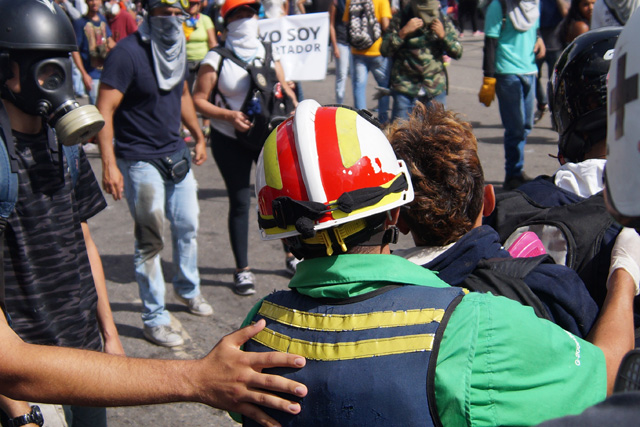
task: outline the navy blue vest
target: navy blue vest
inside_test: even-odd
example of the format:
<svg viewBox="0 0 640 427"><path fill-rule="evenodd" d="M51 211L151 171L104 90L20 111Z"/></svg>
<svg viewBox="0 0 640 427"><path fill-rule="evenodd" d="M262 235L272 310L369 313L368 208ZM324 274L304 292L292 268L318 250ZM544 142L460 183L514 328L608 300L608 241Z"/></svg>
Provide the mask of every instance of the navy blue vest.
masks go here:
<svg viewBox="0 0 640 427"><path fill-rule="evenodd" d="M293 416L274 411L266 411L283 425L380 426L434 426L435 402L433 383L437 350L449 316L464 294L461 288L436 288L417 286L389 286L372 293L343 300L310 298L293 291L282 291L269 295L263 302L255 321L265 317L268 326L244 346L245 350L262 352L276 350L305 356L308 362L302 370L274 369L268 371L304 383L308 388L308 395L300 401L302 408L300 415ZM245 426L255 424L245 418Z"/></svg>

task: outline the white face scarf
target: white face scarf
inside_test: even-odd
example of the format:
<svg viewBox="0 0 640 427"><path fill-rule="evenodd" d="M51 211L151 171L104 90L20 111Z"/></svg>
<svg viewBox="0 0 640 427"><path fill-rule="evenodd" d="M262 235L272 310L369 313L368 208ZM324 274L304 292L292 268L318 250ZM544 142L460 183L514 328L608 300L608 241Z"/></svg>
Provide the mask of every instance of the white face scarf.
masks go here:
<svg viewBox="0 0 640 427"><path fill-rule="evenodd" d="M139 32L144 42L151 42L152 55L154 62L154 68L159 88L162 90L169 91L181 82L186 68L186 41L183 30L182 23L187 16L148 16L139 27Z"/></svg>
<svg viewBox="0 0 640 427"><path fill-rule="evenodd" d="M623 24L625 24L633 13L640 5L640 0L605 0L605 2L614 13L616 19Z"/></svg>
<svg viewBox="0 0 640 427"><path fill-rule="evenodd" d="M520 32L524 32L530 29L537 21L540 15L539 8L539 0L506 0L507 8L507 14L515 29Z"/></svg>
<svg viewBox="0 0 640 427"><path fill-rule="evenodd" d="M251 62L258 56L265 56L263 55L258 55L262 52L263 46L259 39L258 20L256 16L248 18L240 19L232 22L227 25L227 33L225 46L234 52L239 58L245 62Z"/></svg>

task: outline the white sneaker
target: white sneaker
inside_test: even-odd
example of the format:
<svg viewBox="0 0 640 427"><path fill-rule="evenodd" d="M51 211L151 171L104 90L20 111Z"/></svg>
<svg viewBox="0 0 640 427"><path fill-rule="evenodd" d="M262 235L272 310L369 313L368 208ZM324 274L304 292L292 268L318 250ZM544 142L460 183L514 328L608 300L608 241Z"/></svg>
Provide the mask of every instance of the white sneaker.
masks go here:
<svg viewBox="0 0 640 427"><path fill-rule="evenodd" d="M188 299L184 298L177 294L176 293L176 297L182 302L188 306L189 312L195 315L206 317L212 315L214 311L212 307L204 298L201 293L194 298Z"/></svg>
<svg viewBox="0 0 640 427"><path fill-rule="evenodd" d="M161 325L153 327L149 327L145 325L143 329L143 334L146 339L157 345L167 347L173 347L183 345L184 341L179 332L175 330L169 325Z"/></svg>
<svg viewBox="0 0 640 427"><path fill-rule="evenodd" d="M239 295L244 296L255 294L255 277L253 273L249 270L242 270L234 273L234 292Z"/></svg>

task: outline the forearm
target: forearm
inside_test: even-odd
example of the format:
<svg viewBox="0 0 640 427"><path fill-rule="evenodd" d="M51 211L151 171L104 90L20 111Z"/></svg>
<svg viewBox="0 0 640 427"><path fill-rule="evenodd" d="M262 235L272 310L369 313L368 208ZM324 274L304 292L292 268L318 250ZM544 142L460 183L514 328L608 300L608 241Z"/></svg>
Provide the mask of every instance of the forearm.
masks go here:
<svg viewBox="0 0 640 427"><path fill-rule="evenodd" d="M76 66L83 76L88 75L84 67L81 55L78 51L73 51L72 53L71 51L73 61Z"/></svg>
<svg viewBox="0 0 640 427"><path fill-rule="evenodd" d="M27 402L23 401L19 401L13 400L5 396L0 395L0 409L2 409L9 418L14 418L26 414L30 412L30 406Z"/></svg>
<svg viewBox="0 0 640 427"><path fill-rule="evenodd" d="M57 347L28 345L19 341L13 349L11 357L4 357L2 374L0 381L1 392L13 398L48 403L73 404L87 406L123 406L196 400L196 392L192 387L192 381L187 374L198 361L179 361L136 359L109 355L101 353Z"/></svg>
<svg viewBox="0 0 640 427"><path fill-rule="evenodd" d="M283 70L282 65L279 61L275 63L275 68L276 76L281 85L281 87L289 98L293 101L293 106L297 106L298 102L296 94L287 82L285 78L284 69Z"/></svg>
<svg viewBox="0 0 640 427"><path fill-rule="evenodd" d="M88 224L83 221L82 226L87 253L98 298L97 307L97 320L105 342L105 350L109 352L115 350L119 354L124 354L115 323L110 305L106 284L106 280L100 256L97 247L90 234ZM115 348L110 344L116 344Z"/></svg>
<svg viewBox="0 0 640 427"><path fill-rule="evenodd" d="M609 280L607 295L600 314L587 339L602 350L605 356L607 368L607 395L611 394L619 366L623 356L634 347L633 310L633 301L635 293L635 286L632 276L623 269L618 269L613 272Z"/></svg>
<svg viewBox="0 0 640 427"><path fill-rule="evenodd" d="M98 134L97 137L97 141L100 149L103 171L105 167L109 167L116 164L116 159L113 141L114 137L113 118L113 112L107 113L98 107L105 122L105 124Z"/></svg>
<svg viewBox="0 0 640 427"><path fill-rule="evenodd" d="M193 100L185 84L185 92L183 92L182 100L181 113L181 119L184 124L195 138L196 142L200 142L204 143L204 136L200 128L194 105Z"/></svg>
<svg viewBox="0 0 640 427"><path fill-rule="evenodd" d="M489 37L487 36L484 41L484 45L483 70L485 77L495 77L495 58L497 47L498 38Z"/></svg>

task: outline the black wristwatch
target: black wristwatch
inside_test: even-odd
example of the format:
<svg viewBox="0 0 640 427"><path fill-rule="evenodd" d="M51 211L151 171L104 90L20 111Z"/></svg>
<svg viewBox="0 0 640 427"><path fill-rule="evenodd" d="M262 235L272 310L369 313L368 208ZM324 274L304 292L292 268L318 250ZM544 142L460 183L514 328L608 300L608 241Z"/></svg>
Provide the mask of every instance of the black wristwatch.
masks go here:
<svg viewBox="0 0 640 427"><path fill-rule="evenodd" d="M32 423L42 427L44 423L44 419L40 409L36 404L31 407L31 412L27 414L13 418L9 420L9 427L18 427Z"/></svg>

